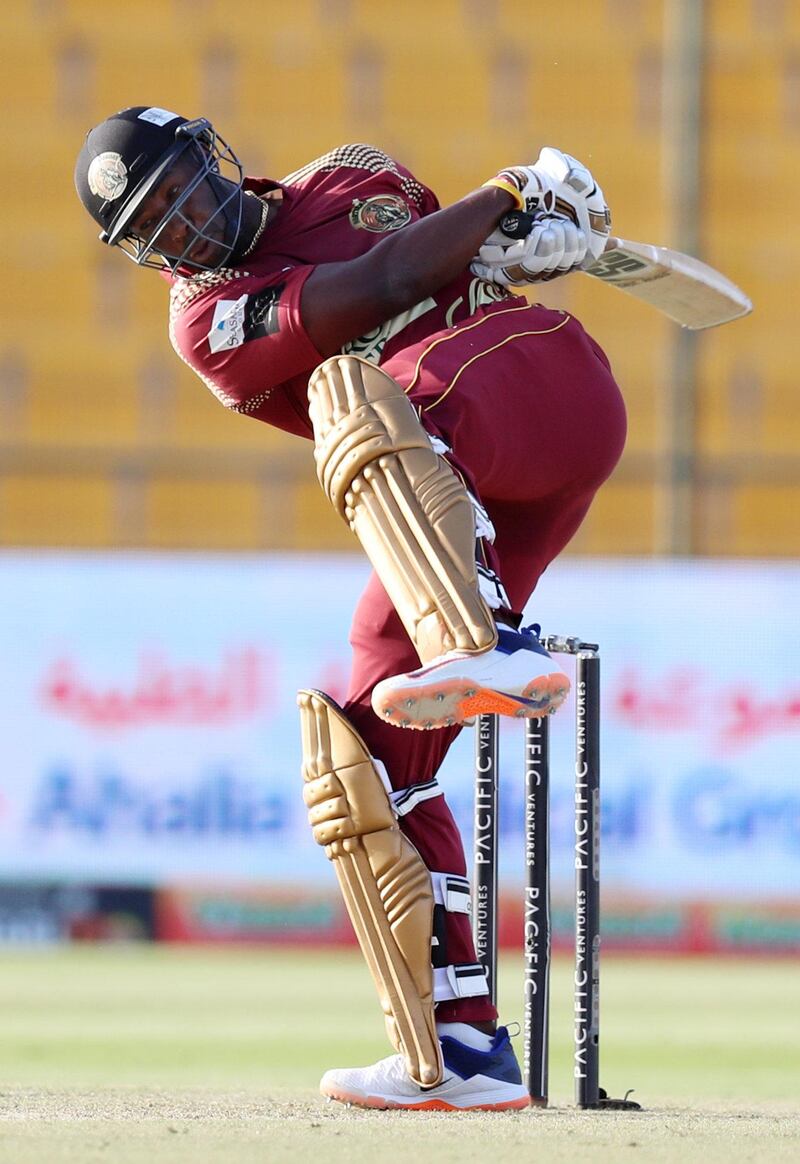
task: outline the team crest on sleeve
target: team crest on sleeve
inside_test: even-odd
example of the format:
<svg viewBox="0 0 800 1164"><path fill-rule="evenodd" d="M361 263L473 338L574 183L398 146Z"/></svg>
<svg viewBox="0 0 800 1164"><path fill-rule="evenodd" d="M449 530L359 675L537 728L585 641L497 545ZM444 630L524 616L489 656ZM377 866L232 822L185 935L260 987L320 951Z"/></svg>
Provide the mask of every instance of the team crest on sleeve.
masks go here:
<svg viewBox="0 0 800 1164"><path fill-rule="evenodd" d="M127 186L128 176L128 171L119 153L107 151L94 157L88 169L87 178L90 189L94 195L106 201L112 201L121 196Z"/></svg>
<svg viewBox="0 0 800 1164"><path fill-rule="evenodd" d="M399 196L388 194L372 196L364 200L354 199L349 217L351 225L357 229L363 229L373 232L382 233L400 229L411 220L411 212L407 204Z"/></svg>

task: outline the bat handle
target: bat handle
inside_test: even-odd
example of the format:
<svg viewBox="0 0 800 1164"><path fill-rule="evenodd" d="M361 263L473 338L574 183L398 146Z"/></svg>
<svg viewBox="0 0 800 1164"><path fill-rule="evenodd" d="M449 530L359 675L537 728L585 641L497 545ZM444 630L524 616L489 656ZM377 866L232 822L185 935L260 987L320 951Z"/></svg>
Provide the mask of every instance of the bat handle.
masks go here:
<svg viewBox="0 0 800 1164"><path fill-rule="evenodd" d="M515 239L523 239L527 237L533 228L535 221L535 216L519 209L508 212L502 216L498 224L500 230L509 237Z"/></svg>
<svg viewBox="0 0 800 1164"><path fill-rule="evenodd" d="M537 216L520 210L512 210L503 215L498 224L500 230L511 239L524 239L529 235L536 221ZM609 236L606 241L605 250L612 250L620 245L619 240L613 236Z"/></svg>

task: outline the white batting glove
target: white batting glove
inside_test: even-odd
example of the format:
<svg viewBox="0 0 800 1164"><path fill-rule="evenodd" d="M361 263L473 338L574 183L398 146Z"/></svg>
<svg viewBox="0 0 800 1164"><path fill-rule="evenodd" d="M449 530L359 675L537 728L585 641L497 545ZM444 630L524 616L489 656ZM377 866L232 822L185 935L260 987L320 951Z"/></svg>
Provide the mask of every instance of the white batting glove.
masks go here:
<svg viewBox="0 0 800 1164"><path fill-rule="evenodd" d="M487 240L471 263L470 270L479 277L501 286L519 286L555 278L568 272L581 264L586 258L588 247L585 233L570 220L554 215L544 215L537 218L530 234L515 241L498 228Z"/></svg>
<svg viewBox="0 0 800 1164"><path fill-rule="evenodd" d="M567 215L586 236L588 248L585 265L589 266L603 253L611 226L611 218L602 191L587 168L572 156L552 147L543 147L533 168L541 178L543 184L554 193L555 201L554 212Z"/></svg>
<svg viewBox="0 0 800 1164"><path fill-rule="evenodd" d="M610 214L602 192L588 169L573 157L552 147L543 147L534 166L509 166L483 185L502 188L513 196L517 209L534 216L555 213L572 221L586 236L589 248L583 266L588 267L603 253L611 224Z"/></svg>

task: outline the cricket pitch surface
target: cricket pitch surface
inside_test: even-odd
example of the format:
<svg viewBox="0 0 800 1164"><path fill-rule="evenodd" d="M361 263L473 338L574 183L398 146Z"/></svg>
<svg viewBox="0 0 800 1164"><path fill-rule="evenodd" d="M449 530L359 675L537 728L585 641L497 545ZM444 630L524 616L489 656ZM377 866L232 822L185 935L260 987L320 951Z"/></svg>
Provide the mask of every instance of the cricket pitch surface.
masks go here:
<svg viewBox="0 0 800 1164"><path fill-rule="evenodd" d="M424 1113L367 1111L325 1102L316 1092L317 1081L327 1067L366 1064L389 1053L369 974L355 951L216 950L132 945L6 950L0 985L0 1164L241 1164L322 1160L329 1164L405 1160L427 1164L619 1161L741 1164L800 1160L800 976L791 960L648 959L604 957L601 978L601 1084L615 1097L634 1087L642 1112L582 1112L572 1107L571 964L557 957L552 974L551 1107L510 1113ZM519 1021L522 1005L521 955L500 960L500 1002L503 1022Z"/></svg>

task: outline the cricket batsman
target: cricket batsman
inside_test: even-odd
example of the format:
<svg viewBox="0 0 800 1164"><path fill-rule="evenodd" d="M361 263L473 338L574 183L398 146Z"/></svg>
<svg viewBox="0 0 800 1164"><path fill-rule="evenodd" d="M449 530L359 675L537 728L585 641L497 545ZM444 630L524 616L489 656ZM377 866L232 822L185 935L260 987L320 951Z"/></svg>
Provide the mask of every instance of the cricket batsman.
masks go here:
<svg viewBox="0 0 800 1164"><path fill-rule="evenodd" d="M529 303L512 289L588 266L603 250L611 222L602 192L587 169L567 154L545 147L534 165L511 165L444 210L431 190L382 150L363 144L342 145L281 180L245 177L239 158L206 118L187 119L161 107L138 106L118 112L89 131L76 165L78 197L101 229L100 239L140 265L157 268L170 283L169 326L173 348L226 407L312 442L317 476L331 504L357 536L373 567L351 627L352 669L344 707L320 691L300 691L304 792L313 834L333 863L347 908L378 992L394 1054L369 1067L327 1070L320 1091L331 1099L377 1108L458 1110L522 1108L529 1102L506 1027L499 1026L470 934L470 898L463 844L435 774L460 727L482 713L535 718L557 710L570 685L520 615L539 578L576 532L597 490L617 464L625 439L625 408L605 355L572 315ZM502 230L504 216L517 208L535 216L530 234L518 241Z"/></svg>

